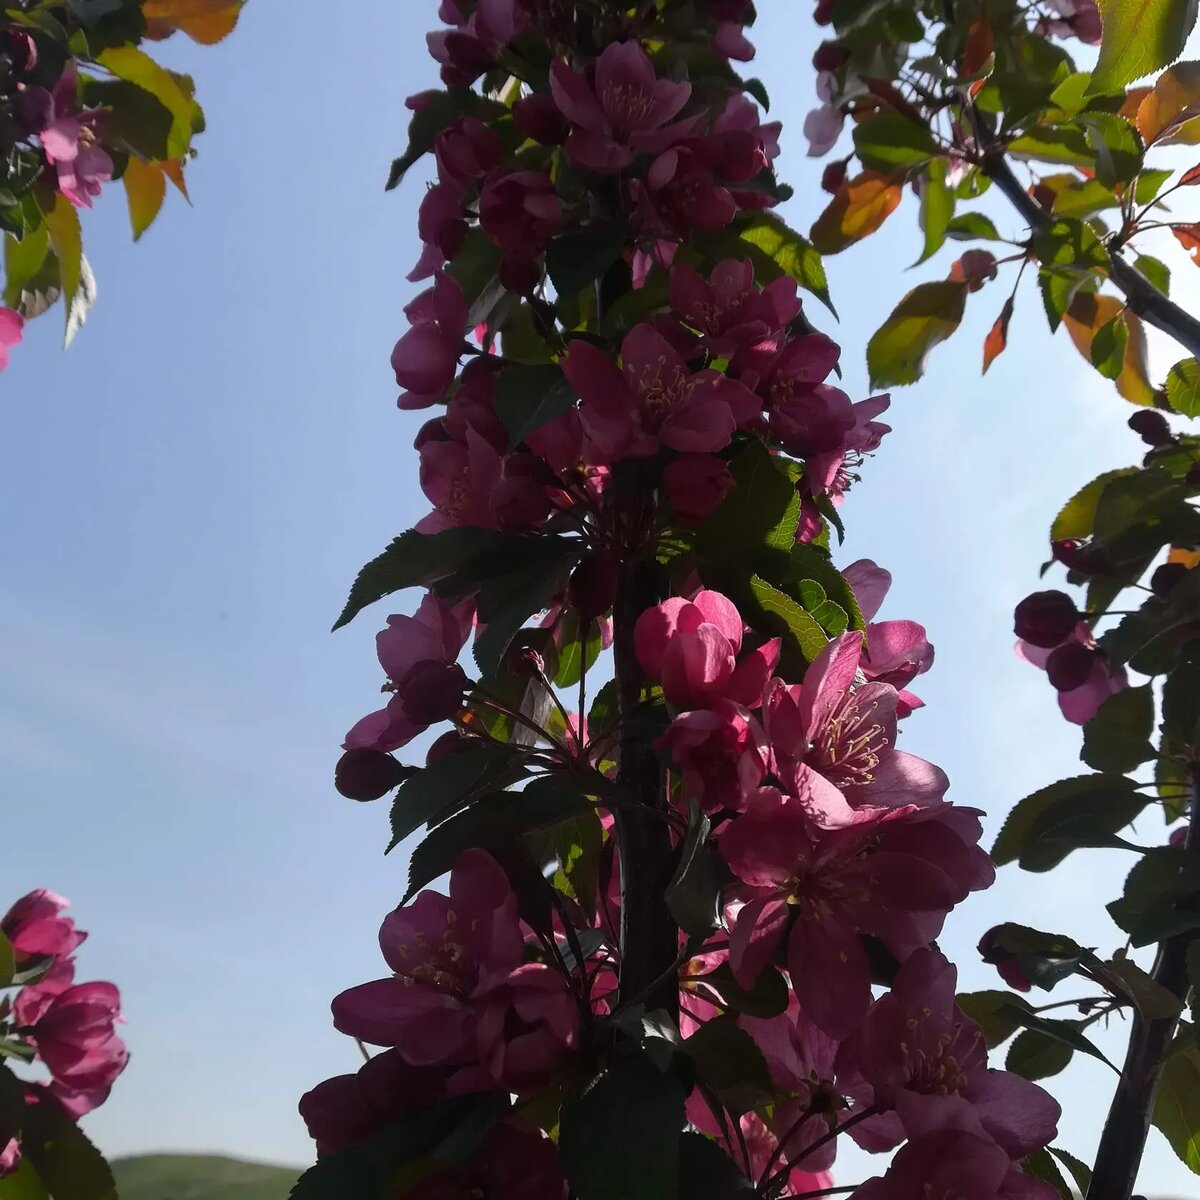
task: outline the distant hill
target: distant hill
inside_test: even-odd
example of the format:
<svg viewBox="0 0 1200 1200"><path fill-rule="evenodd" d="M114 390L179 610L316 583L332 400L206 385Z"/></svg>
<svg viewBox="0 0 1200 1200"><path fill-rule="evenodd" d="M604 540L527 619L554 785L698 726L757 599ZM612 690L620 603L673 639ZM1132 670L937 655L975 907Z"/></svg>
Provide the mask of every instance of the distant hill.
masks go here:
<svg viewBox="0 0 1200 1200"><path fill-rule="evenodd" d="M141 1156L114 1160L112 1165L120 1200L286 1200L300 1173L299 1169L251 1163L218 1156L168 1155Z"/></svg>

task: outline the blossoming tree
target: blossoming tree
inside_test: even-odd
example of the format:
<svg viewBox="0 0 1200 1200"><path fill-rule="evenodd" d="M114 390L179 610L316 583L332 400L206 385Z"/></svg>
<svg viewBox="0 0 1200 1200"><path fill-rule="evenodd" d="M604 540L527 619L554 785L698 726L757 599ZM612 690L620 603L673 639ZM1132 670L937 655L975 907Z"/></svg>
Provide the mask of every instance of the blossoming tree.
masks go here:
<svg viewBox="0 0 1200 1200"><path fill-rule="evenodd" d="M402 589L420 589L415 615L391 615L377 642L388 702L349 730L335 782L353 800L391 799L392 850L420 831L404 900L379 929L385 971L334 999L334 1024L364 1048L363 1067L315 1086L300 1105L321 1157L295 1190L297 1200L353 1195L623 1198L858 1195L869 1200L1047 1200L1089 1187L1090 1169L1055 1142L1059 1106L1036 1082L1046 1055L1091 1048L1080 1023L1047 1018L1015 991L956 997L956 970L935 945L947 913L994 878L977 811L948 802L946 775L897 741L934 653L919 623L881 616L891 576L873 561L845 561L839 503L888 432L885 394L855 400L831 382L840 356L811 300L830 305L819 251L771 211L789 191L773 171L782 128L766 119L767 90L732 66L752 58L750 0L444 0L429 46L446 87L411 97L410 146L392 167L391 187L431 152L437 174L421 205L415 281L427 281L392 356L403 410L438 409L414 440L430 512L361 572L338 626ZM996 852L1045 869L1080 845L1108 844L1145 801L1122 761L1125 662L1097 644L1066 594L1030 598L1017 618L1031 659L1045 661L1075 720L1103 705L1101 783L1072 781L1018 809ZM1102 992L1099 1012L1133 1011L1143 1067L1158 1072L1189 986L1048 934L1009 925L990 931L981 950L1019 992L1082 973ZM1135 945L1168 936L1172 960L1191 943L1191 849L1142 873L1170 885ZM1058 532L1059 556L1103 571L1095 488ZM847 1136L868 1152L898 1151L870 1180L832 1181L838 1146ZM1154 1087L1134 1067L1122 1085L1138 1106L1111 1138L1141 1147ZM1187 784L1195 689L1176 702L1173 799ZM1164 507L1188 514L1187 443L1171 440ZM963 295L983 284L995 264L964 254L950 280ZM1128 1198L1133 1183L1107 1167L1090 1194ZM395 753L445 723L418 767ZM1019 1031L1006 1071L988 1066L988 1049ZM850 23L897 7L846 3L838 10ZM1162 515L1125 503L1122 532ZM1144 569L1165 543L1140 541Z"/></svg>

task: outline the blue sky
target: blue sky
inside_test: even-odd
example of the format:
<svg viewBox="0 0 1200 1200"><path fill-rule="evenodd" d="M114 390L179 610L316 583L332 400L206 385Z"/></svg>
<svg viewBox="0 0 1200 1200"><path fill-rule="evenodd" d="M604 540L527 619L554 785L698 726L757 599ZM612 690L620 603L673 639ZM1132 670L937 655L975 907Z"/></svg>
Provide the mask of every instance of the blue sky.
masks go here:
<svg viewBox="0 0 1200 1200"><path fill-rule="evenodd" d="M0 502L8 515L0 549L0 756L5 765L6 897L45 884L69 895L92 938L82 951L82 974L117 980L125 996L132 1065L88 1128L110 1154L169 1149L212 1150L302 1164L311 1154L294 1102L312 1082L355 1066L357 1049L332 1031L327 1006L334 992L380 973L375 930L405 889L403 853L385 859L387 810L340 800L330 782L343 731L374 703L380 678L371 643L383 608L333 637L327 631L357 567L424 512L410 443L421 416L397 413L387 356L402 327L424 169L391 195L381 185L406 136L405 96L435 82L420 34L435 24L435 0L364 0L333 20L328 6L253 0L234 36L213 50L172 43L162 53L197 76L210 127L189 177L195 208L171 198L156 228L132 248L118 188L85 221L86 245L101 285L98 306L69 354L59 353L59 314L35 321L1 381ZM1012 347L981 380L979 347L1011 284L971 297L967 328L934 355L928 379L894 395L894 429L845 509L851 533L841 561L873 556L897 577L885 614L925 621L939 657L920 689L930 706L910 721L906 745L947 767L959 802L989 809L989 838L1017 798L1077 769L1078 735L1061 721L1044 678L1011 655L1011 607L1036 585L1049 517L1079 484L1139 454L1124 423L1130 411L1062 338L1051 339L1028 279L1013 322ZM996 890L955 913L945 942L971 988L996 985L971 950L981 930L1002 919L1026 920L1111 949L1120 939L1101 911L1130 862L1095 852L1046 877L1003 872ZM945 273L953 254L903 275L919 248L911 196L881 235L828 263L841 327L813 303L813 319L843 343L847 387L865 396L864 342L910 283ZM756 65L786 126L782 175L798 189L784 215L805 229L823 203L799 128L812 96L813 29L802 6L765 0ZM1113 1077L1089 1063L1052 1082L1066 1110L1060 1144L1089 1158ZM1185 1195L1195 1181L1154 1133L1142 1190ZM849 1155L840 1183L871 1173ZM1156 817L1146 817L1143 841L1159 837ZM1154 344L1161 372L1175 359Z"/></svg>

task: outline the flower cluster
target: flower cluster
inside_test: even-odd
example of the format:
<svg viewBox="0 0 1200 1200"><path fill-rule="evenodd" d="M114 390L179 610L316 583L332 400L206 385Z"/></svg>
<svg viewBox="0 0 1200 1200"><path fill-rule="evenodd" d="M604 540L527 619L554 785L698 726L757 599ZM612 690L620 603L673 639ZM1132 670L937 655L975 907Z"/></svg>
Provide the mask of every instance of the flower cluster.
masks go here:
<svg viewBox="0 0 1200 1200"><path fill-rule="evenodd" d="M670 56L680 38L694 39L695 5L646 5L593 17L555 0L446 1L430 48L451 88L485 87L429 140L438 175L420 207L420 293L391 357L403 410L440 409L416 433L421 486L432 507L387 560L427 589L413 616L391 616L376 643L389 701L350 729L335 781L353 799L375 799L395 789L396 836L428 823L434 834L413 864L418 887L450 869L449 895L426 889L385 918L378 940L390 973L335 998L334 1026L381 1053L306 1094L300 1106L321 1155L355 1151L433 1105L493 1096L501 1113L477 1154L424 1180L428 1195L509 1194L511 1163L524 1155L536 1177L524 1193L558 1200L575 1186L549 1135L565 1138L586 1083L659 1041L658 1054L694 1062L674 1074L691 1132L711 1137L764 1196L779 1197L827 1188L841 1133L878 1152L908 1145L872 1194L897 1200L937 1188L941 1145L958 1138L994 1196L1048 1197L1019 1163L1054 1137L1058 1106L1031 1083L988 1067L981 1031L955 1004L955 969L932 947L951 909L994 879L977 810L949 803L943 771L899 745L900 723L923 704L909 688L934 662L927 631L915 621L878 619L892 579L869 559L835 569L830 535L856 471L886 436L886 395L856 401L832 383L840 348L811 325L797 289L803 276L761 248L791 235L776 215L778 136L726 67L753 54L744 32L754 6L734 0L701 5L720 68L707 76ZM769 1069L770 1083L733 1101L705 1073L712 1026L752 1043ZM708 932L644 894L647 878L668 883L687 857L706 863ZM616 679L586 708L589 655L613 644ZM652 970L635 976L636 942L664 914L670 924ZM629 812L653 811L660 862L633 847ZM390 756L446 721L421 770ZM414 128L448 104L453 92L413 96ZM494 642L542 613L535 637ZM769 1014L750 999L767 991L783 998ZM458 662L473 638L478 680ZM721 528L733 501L747 528ZM368 577L371 591L394 568L382 562Z"/></svg>
<svg viewBox="0 0 1200 1200"><path fill-rule="evenodd" d="M0 997L0 1033L11 1061L40 1062L49 1073L49 1082L20 1082L26 1105L53 1104L75 1120L103 1104L128 1061L128 1052L114 1029L120 1018L120 995L114 984L103 982L76 983L74 953L86 937L63 912L69 902L41 888L17 901L0 920L0 933L12 949L12 977L0 984L21 989L12 996ZM13 1128L0 1127L0 1178L14 1171L21 1162L21 1131L19 1123Z"/></svg>

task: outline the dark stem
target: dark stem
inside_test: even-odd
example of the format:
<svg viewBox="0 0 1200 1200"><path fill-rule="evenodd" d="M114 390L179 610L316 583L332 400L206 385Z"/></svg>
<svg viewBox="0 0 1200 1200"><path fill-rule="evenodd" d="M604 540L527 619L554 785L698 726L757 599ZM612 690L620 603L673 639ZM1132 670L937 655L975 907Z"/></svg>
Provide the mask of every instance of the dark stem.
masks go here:
<svg viewBox="0 0 1200 1200"><path fill-rule="evenodd" d="M1162 1064L1179 1023L1178 1015L1150 1021L1135 1012L1128 1051L1102 1135L1086 1200L1130 1200L1135 1187L1150 1125ZM1187 931L1161 943L1152 973L1155 982L1178 998L1183 1003L1188 993L1187 953L1196 933ZM1192 801L1186 849L1200 854L1200 768L1193 768Z"/></svg>
<svg viewBox="0 0 1200 1200"><path fill-rule="evenodd" d="M1128 308L1148 323L1171 336L1192 355L1200 358L1200 321L1172 301L1155 287L1131 264L1124 258L1119 247L1109 247L1109 276L1116 287L1124 294ZM1053 224L1053 219L1029 194L1016 177L1001 148L992 148L983 158L982 169L1017 209L1031 229L1038 233Z"/></svg>
<svg viewBox="0 0 1200 1200"><path fill-rule="evenodd" d="M622 731L619 754L619 781L637 803L614 811L618 837L622 907L620 1003L637 996L650 1009L664 1009L674 1018L678 1009L678 980L671 968L679 952L677 928L666 903L665 895L672 871L672 850L666 820L666 780L656 753L631 719L641 702L644 677L634 649L634 628L640 615L659 601L656 563L632 537L626 538L628 549L614 607L614 658ZM654 501L637 464L630 462L615 481L613 499L627 535L644 527Z"/></svg>

